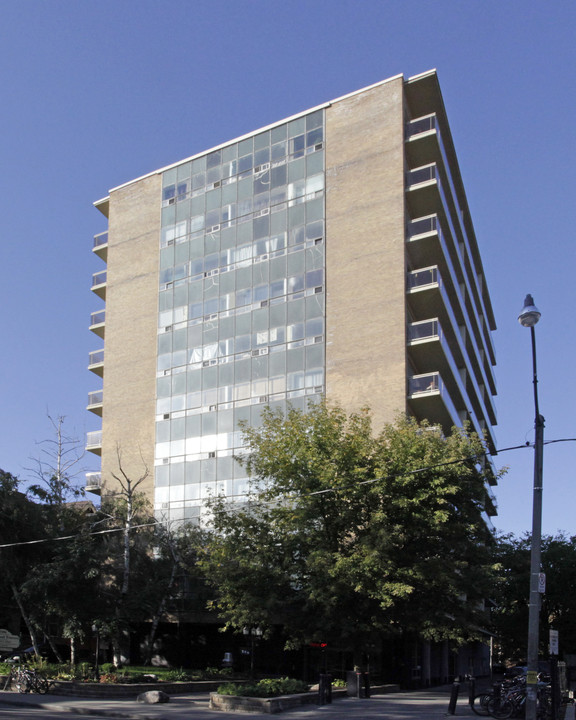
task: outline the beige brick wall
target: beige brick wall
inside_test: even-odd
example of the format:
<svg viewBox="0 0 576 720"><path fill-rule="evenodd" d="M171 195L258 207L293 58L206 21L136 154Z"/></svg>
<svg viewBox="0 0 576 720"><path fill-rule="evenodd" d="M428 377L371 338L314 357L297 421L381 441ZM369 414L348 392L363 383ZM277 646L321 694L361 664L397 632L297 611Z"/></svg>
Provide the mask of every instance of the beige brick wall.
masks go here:
<svg viewBox="0 0 576 720"><path fill-rule="evenodd" d="M398 78L336 102L326 110L326 163L327 343L326 352L327 374L327 397L350 411L366 406L371 406L376 427L395 418L398 413L406 411L405 278L403 105L403 79Z"/></svg>
<svg viewBox="0 0 576 720"><path fill-rule="evenodd" d="M153 487L155 424L155 401L158 293L158 271L160 220L161 175L154 175L113 191L110 196L105 333L104 349L105 353L103 388L104 392L102 466L102 478L107 491L113 491L115 483L111 473L119 474L117 448L121 452L123 468L132 480L137 480L148 470L149 475L139 488L153 501Z"/></svg>

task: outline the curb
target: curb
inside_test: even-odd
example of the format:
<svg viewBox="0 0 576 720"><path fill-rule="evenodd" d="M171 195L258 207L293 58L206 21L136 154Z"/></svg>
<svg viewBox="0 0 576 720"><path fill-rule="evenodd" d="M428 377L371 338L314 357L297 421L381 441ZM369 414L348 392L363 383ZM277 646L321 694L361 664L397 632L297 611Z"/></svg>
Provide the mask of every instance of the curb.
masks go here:
<svg viewBox="0 0 576 720"><path fill-rule="evenodd" d="M0 706L23 707L34 709L40 709L49 711L66 712L71 712L80 715L103 717L121 718L125 720L160 720L159 715L145 715L140 713L134 714L106 708L100 709L78 706L71 704L47 703L32 701L21 702L4 698L0 698Z"/></svg>

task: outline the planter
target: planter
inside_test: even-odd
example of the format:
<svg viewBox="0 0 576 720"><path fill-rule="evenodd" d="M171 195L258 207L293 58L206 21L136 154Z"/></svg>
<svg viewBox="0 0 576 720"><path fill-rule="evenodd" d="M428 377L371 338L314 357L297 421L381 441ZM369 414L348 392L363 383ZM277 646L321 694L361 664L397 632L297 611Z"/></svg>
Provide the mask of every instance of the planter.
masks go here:
<svg viewBox="0 0 576 720"><path fill-rule="evenodd" d="M167 682L133 683L123 684L115 683L87 683L57 680L52 682L49 693L54 695L105 698L128 697L134 697L150 690L161 690L170 695L207 692L215 691L222 682L222 679L211 681ZM0 676L0 689L4 688L8 676Z"/></svg>
<svg viewBox="0 0 576 720"><path fill-rule="evenodd" d="M232 712L257 712L271 714L278 713L308 704L318 704L319 697L317 692L312 692L267 698L221 695L213 691L210 695L210 709L219 711ZM332 691L332 697L341 697L346 695L346 689L337 689Z"/></svg>
<svg viewBox="0 0 576 720"><path fill-rule="evenodd" d="M56 681L49 692L55 695L73 695L87 697L105 697L109 698L122 697L134 697L150 690L161 690L169 695L208 692L216 690L223 680L209 681L167 682L131 683L127 684L113 683L83 683L63 681Z"/></svg>

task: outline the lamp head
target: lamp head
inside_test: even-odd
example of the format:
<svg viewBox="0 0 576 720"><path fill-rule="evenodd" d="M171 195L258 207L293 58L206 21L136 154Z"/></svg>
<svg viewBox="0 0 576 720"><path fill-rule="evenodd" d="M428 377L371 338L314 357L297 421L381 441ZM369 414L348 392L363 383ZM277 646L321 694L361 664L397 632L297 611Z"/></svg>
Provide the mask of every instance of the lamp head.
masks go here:
<svg viewBox="0 0 576 720"><path fill-rule="evenodd" d="M521 325L525 327L532 327L536 325L541 317L541 313L535 305L531 294L527 294L524 302L524 306L518 318Z"/></svg>

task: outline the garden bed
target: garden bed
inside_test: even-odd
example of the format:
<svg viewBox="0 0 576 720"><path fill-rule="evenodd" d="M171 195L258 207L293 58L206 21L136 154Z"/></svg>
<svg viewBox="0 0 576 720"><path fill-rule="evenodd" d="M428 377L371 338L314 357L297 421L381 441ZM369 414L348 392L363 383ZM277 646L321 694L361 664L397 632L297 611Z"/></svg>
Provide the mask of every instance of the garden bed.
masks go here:
<svg viewBox="0 0 576 720"><path fill-rule="evenodd" d="M52 680L49 693L55 695L104 698L127 697L135 697L140 694L152 690L161 690L169 695L193 693L205 693L215 691L223 680L217 680L178 682L116 683L81 682L58 680ZM8 675L0 676L0 689L4 688Z"/></svg>
<svg viewBox="0 0 576 720"><path fill-rule="evenodd" d="M258 712L268 714L278 713L308 704L318 704L319 700L318 691L267 698L223 695L211 691L210 698L210 709L218 711L233 712ZM332 697L342 697L346 695L346 689L332 690Z"/></svg>
<svg viewBox="0 0 576 720"><path fill-rule="evenodd" d="M216 692L210 692L210 709L218 711L243 713L256 712L267 714L275 714L309 704L319 704L319 696L318 689L310 692L278 696L269 698L240 696L236 695L222 695ZM371 689L371 694L383 694L399 692L400 687L395 684L377 685ZM333 699L345 697L349 695L347 688L338 688L332 687L331 695Z"/></svg>

